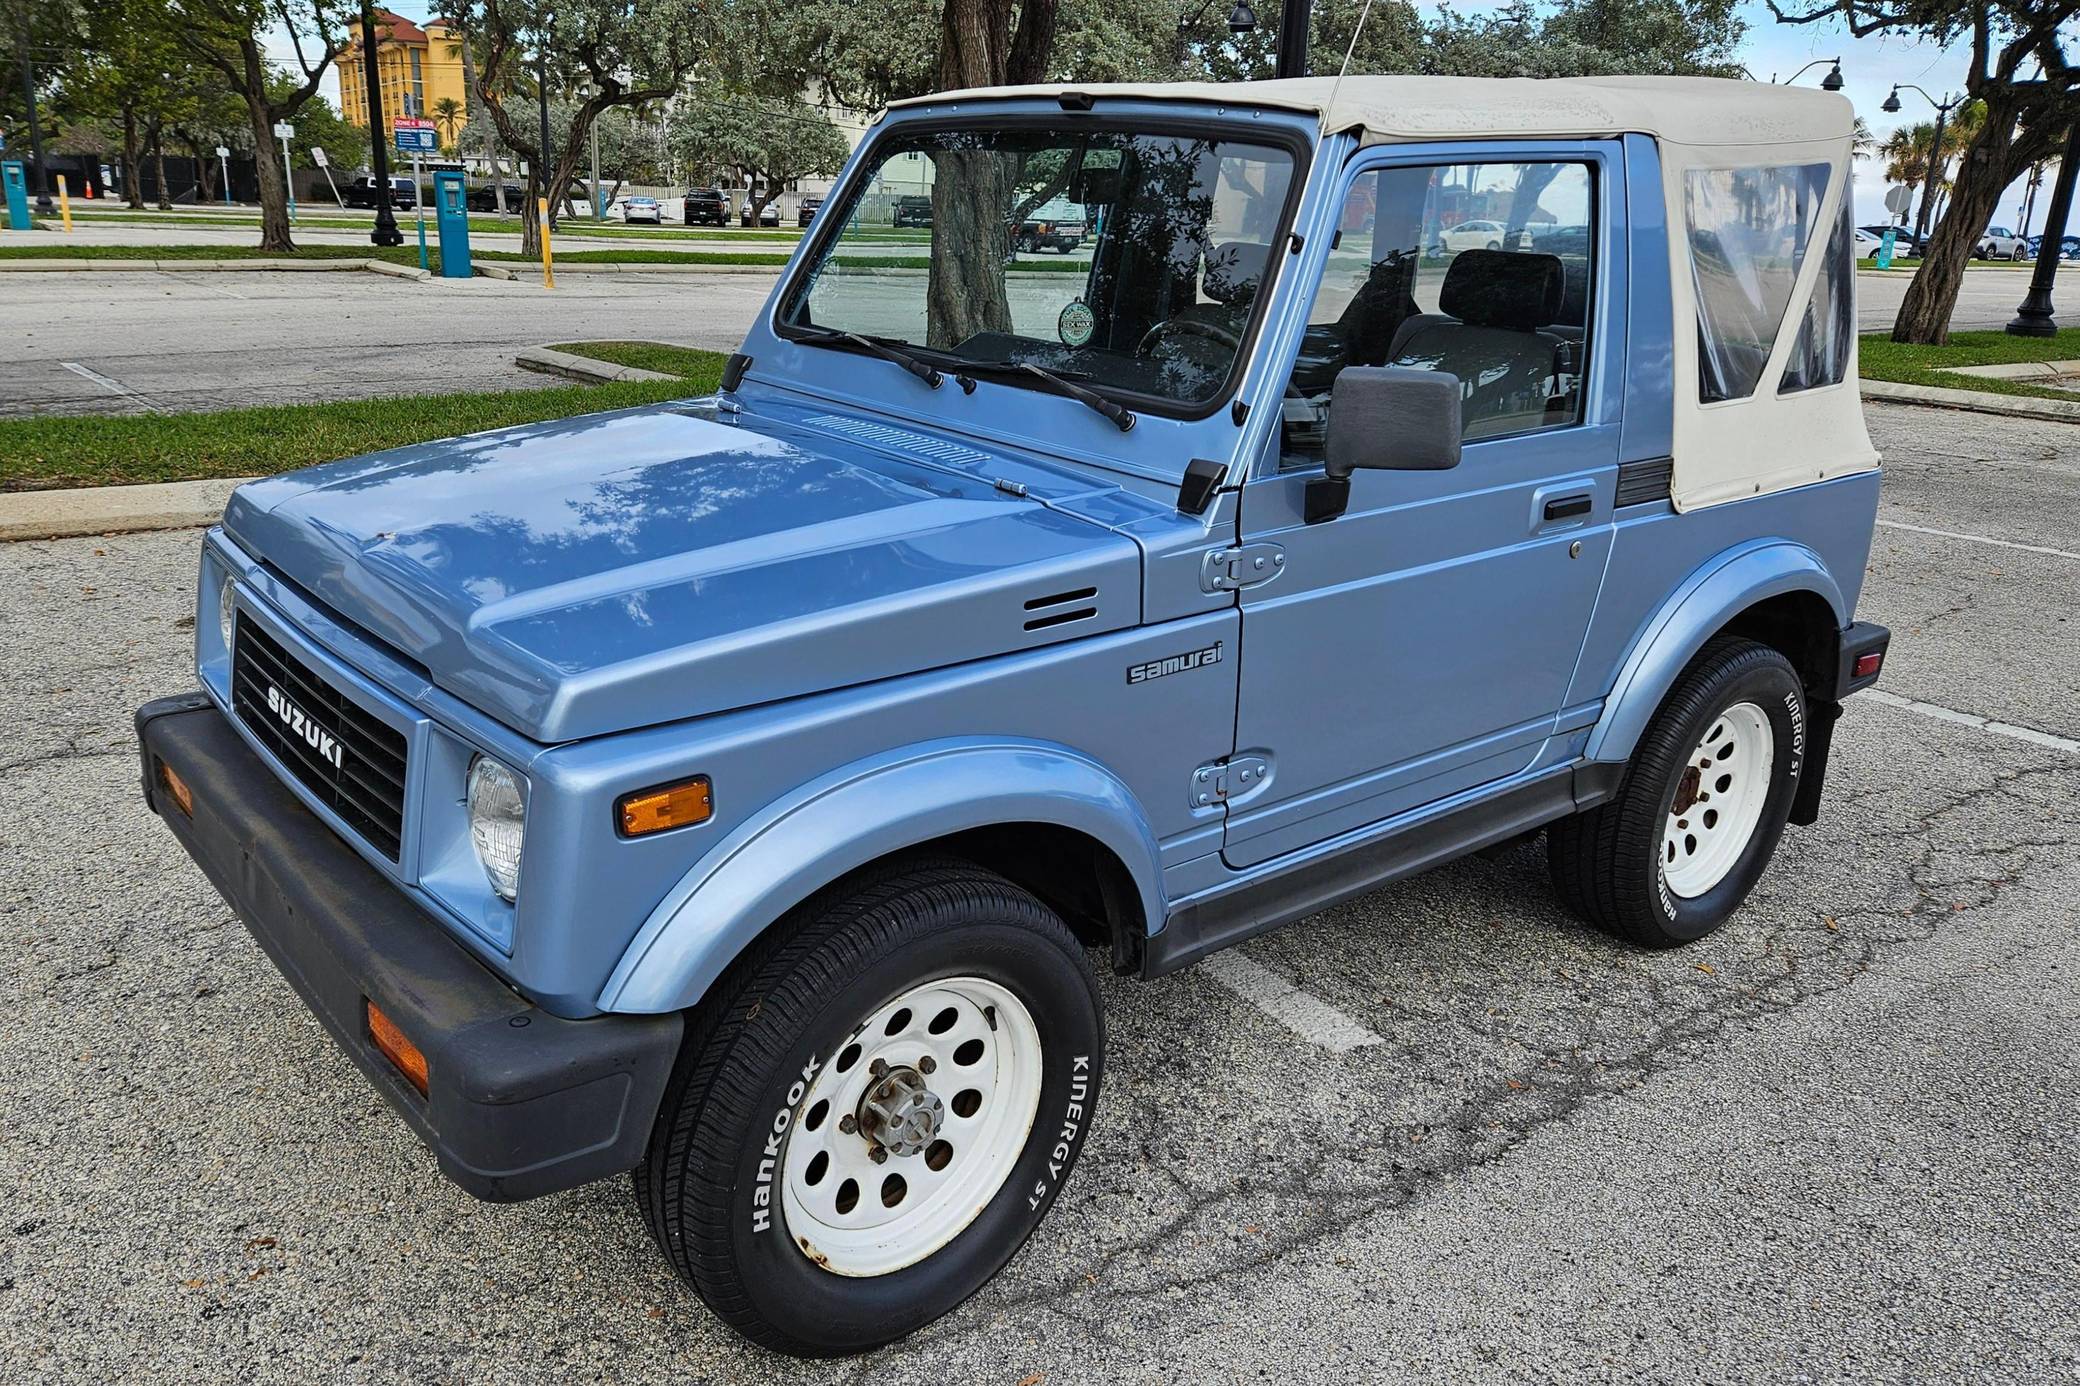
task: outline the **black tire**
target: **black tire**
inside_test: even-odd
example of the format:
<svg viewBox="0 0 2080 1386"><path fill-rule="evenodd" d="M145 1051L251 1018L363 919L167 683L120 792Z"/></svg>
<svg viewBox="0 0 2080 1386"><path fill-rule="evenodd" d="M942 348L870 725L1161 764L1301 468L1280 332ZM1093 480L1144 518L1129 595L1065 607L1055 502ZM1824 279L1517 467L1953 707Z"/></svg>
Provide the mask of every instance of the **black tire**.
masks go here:
<svg viewBox="0 0 2080 1386"><path fill-rule="evenodd" d="M1779 651L1744 638L1722 637L1709 642L1675 684L1643 734L1612 800L1552 825L1548 833L1548 862L1554 888L1571 911L1610 933L1648 948L1668 948L1699 939L1716 929L1741 905L1771 858L1796 795L1805 757L1805 699L1798 673ZM1693 897L1682 897L1667 887L1663 854L1666 822L1690 769L1689 758L1718 718L1736 703L1753 703L1765 713L1774 743L1768 794L1743 850L1716 885Z"/></svg>
<svg viewBox="0 0 2080 1386"><path fill-rule="evenodd" d="M1102 1079L1104 1032L1096 981L1080 943L1054 913L1025 890L973 864L951 859L912 859L872 868L812 899L754 945L694 1013L634 1188L645 1223L672 1266L717 1316L758 1344L798 1356L823 1357L863 1352L895 1340L951 1311L1002 1269L1046 1214L1080 1153ZM781 1196L788 1142L810 1098L804 1069L835 1056L874 1011L922 982L975 975L1007 988L1025 1005L1038 1029L1042 1059L1039 1105L1023 1147L993 1198L950 1242L915 1264L878 1276L835 1275L798 1249ZM778 1129L787 1132L771 1155L766 1140Z"/></svg>

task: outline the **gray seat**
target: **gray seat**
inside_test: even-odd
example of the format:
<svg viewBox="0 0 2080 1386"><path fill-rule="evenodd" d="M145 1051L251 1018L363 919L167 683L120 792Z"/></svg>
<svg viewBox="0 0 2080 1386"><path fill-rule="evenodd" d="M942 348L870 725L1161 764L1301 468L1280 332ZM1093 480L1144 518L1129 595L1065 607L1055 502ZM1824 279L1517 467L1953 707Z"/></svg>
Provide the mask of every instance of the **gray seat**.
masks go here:
<svg viewBox="0 0 2080 1386"><path fill-rule="evenodd" d="M1530 428L1552 422L1556 399L1564 398L1563 378L1572 375L1568 363L1579 348L1549 326L1560 319L1565 293L1565 267L1555 254L1481 250L1462 251L1452 260L1439 293L1440 312L1409 317L1397 330L1389 350L1389 364L1450 372L1461 380L1464 407L1462 436L1469 439Z"/></svg>

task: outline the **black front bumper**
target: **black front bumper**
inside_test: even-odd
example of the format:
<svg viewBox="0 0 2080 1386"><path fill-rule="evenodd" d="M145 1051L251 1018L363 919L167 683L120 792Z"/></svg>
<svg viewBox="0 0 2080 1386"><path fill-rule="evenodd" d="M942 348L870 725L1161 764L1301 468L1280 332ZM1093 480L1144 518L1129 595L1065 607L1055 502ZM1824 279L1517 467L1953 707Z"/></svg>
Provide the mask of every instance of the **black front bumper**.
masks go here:
<svg viewBox="0 0 2080 1386"><path fill-rule="evenodd" d="M640 1160L681 1040L678 1015L562 1019L533 1006L492 973L310 811L279 780L200 692L147 704L136 713L147 804L159 814L326 1028L437 1157L442 1172L472 1195L497 1202L530 1198L628 1170ZM426 1056L429 1082L425 1096L377 1049L368 1032L366 1005L372 1001ZM159 780L163 763L191 790L192 816L184 812Z"/></svg>

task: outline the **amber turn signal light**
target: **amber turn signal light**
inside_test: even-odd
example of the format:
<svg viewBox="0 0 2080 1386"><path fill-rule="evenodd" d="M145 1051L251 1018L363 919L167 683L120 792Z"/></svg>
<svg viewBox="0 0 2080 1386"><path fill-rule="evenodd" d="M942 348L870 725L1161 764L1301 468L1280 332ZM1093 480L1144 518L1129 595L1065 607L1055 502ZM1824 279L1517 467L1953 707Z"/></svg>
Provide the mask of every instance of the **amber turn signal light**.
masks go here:
<svg viewBox="0 0 2080 1386"><path fill-rule="evenodd" d="M369 1036L377 1048L416 1088L424 1097L428 1092L428 1067L425 1055L372 1001L365 999L366 1022Z"/></svg>
<svg viewBox="0 0 2080 1386"><path fill-rule="evenodd" d="M159 780L183 815L192 818L193 814L193 795L185 781L164 761L156 761Z"/></svg>
<svg viewBox="0 0 2080 1386"><path fill-rule="evenodd" d="M706 775L697 777L624 795L616 803L617 828L623 837L634 837L705 822L713 815L712 786Z"/></svg>

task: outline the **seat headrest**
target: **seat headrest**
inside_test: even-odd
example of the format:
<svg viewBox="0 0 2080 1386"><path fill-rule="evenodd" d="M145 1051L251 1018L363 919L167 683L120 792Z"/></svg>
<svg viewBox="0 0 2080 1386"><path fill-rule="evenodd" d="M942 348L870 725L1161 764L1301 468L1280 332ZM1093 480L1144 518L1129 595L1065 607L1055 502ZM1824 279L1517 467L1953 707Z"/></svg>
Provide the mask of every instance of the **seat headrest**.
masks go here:
<svg viewBox="0 0 2080 1386"><path fill-rule="evenodd" d="M1201 284L1206 297L1223 304L1237 306L1250 304L1260 286L1269 255L1269 246L1255 243L1231 242L1212 247L1207 251Z"/></svg>
<svg viewBox="0 0 2080 1386"><path fill-rule="evenodd" d="M1467 324L1527 331L1559 320L1566 280L1562 261L1554 254L1478 249L1460 251L1449 265L1438 297L1441 311Z"/></svg>

